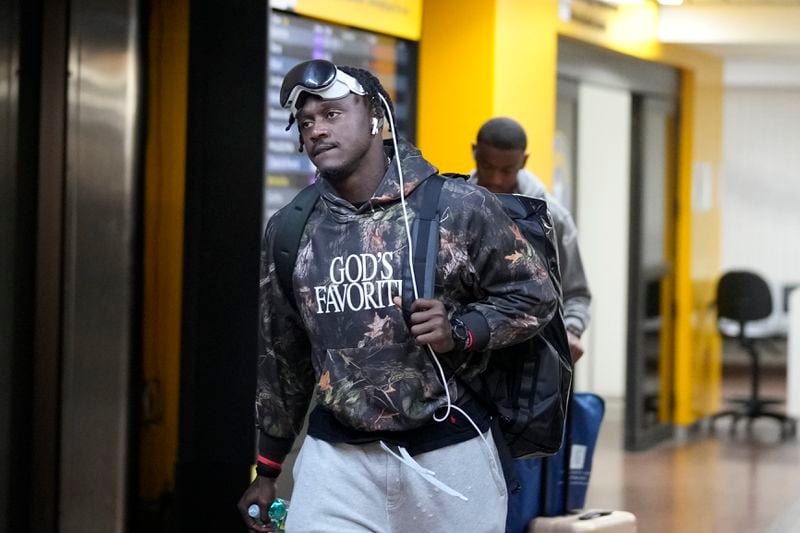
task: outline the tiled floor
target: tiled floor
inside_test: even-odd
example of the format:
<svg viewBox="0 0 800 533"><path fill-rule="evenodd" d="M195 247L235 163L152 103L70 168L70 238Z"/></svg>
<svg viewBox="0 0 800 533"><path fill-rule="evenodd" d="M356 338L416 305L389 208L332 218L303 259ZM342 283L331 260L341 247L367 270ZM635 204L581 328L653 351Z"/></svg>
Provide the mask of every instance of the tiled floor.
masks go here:
<svg viewBox="0 0 800 533"><path fill-rule="evenodd" d="M594 460L594 465L586 506L627 510L636 514L640 533L777 533L800 532L800 443L797 438L781 441L777 423L764 419L757 421L749 435L744 424L740 424L738 433L732 437L727 430L730 421L720 421L715 436L704 426L683 442L669 442L643 452L624 452L622 446L623 402L607 402L607 410ZM724 392L747 390L746 373L726 373ZM781 372L772 372L764 384L765 392L779 396L783 394Z"/></svg>

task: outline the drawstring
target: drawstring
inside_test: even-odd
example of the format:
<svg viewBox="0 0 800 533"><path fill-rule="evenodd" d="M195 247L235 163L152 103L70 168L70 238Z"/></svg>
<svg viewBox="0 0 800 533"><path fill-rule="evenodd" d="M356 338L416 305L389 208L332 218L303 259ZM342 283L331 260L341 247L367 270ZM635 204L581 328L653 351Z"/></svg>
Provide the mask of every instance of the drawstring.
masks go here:
<svg viewBox="0 0 800 533"><path fill-rule="evenodd" d="M380 444L383 449L402 463L409 467L420 475L424 479L447 494L457 497L464 501L469 501L467 497L435 478L435 472L425 468L415 461L404 447L398 446L399 455L392 450L381 440Z"/></svg>

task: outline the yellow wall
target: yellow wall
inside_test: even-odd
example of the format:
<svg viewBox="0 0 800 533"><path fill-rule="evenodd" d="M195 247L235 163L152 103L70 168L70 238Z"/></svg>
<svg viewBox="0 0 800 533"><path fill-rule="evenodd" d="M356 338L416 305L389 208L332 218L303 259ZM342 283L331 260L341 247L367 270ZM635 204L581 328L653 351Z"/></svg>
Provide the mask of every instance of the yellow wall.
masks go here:
<svg viewBox="0 0 800 533"><path fill-rule="evenodd" d="M418 127L417 141L425 156L443 172L466 172L473 168L471 144L479 127L493 113L494 84L490 82L494 72L494 38L495 14L492 4L484 0L463 0L455 10L451 2L427 1L423 3L422 36L419 49Z"/></svg>
<svg viewBox="0 0 800 533"><path fill-rule="evenodd" d="M552 21L557 15L557 3L548 1L498 0L463 0L455 10L452 2L428 1L423 4L422 38L420 42L418 112L418 143L426 157L443 171L466 172L475 167L470 148L482 123L495 116L511 116L520 122L528 134L530 155L528 167L548 184L551 180L553 161L552 149L555 123L556 51L557 35L552 29Z"/></svg>
<svg viewBox="0 0 800 533"><path fill-rule="evenodd" d="M720 267L720 213L718 203L708 212L694 212L691 207L692 195L692 167L695 162L707 162L713 166L713 181L714 197L718 198L721 157L722 104L723 96L721 64L714 60L715 65L691 70L687 69L683 82L686 105L691 105L692 122L684 124L684 135L688 142L682 153L679 196L680 200L678 266L680 275L677 297L678 322L682 327L677 338L678 346L676 361L676 392L681 400L676 405L676 421L681 424L687 424L717 410L720 402L721 348L713 305L716 284Z"/></svg>
<svg viewBox="0 0 800 533"><path fill-rule="evenodd" d="M573 6L605 19L604 31L578 22L560 22L556 0L467 0L454 9L452 3L430 0L423 3L423 22L420 49L420 82L418 112L418 142L425 155L445 171L465 171L473 167L469 147L481 123L492 116L509 115L521 121L529 135L529 168L549 183L552 175L557 66L557 39L560 34L639 58L669 64L681 70L681 120L677 193L679 208L676 225L676 297L674 377L675 423L688 424L715 410L718 404L720 368L719 342L710 308L719 267L719 207L716 203L710 211L694 213L691 204L692 165L697 161L711 164L714 192L718 191L722 128L722 62L717 58L681 46L659 44L655 39L658 11L654 3L612 10L574 1Z"/></svg>
<svg viewBox="0 0 800 533"><path fill-rule="evenodd" d="M150 501L173 488L178 439L178 423L183 242L187 86L188 66L188 0L152 0L148 41L149 64L147 136L145 161L143 346L142 351L142 374L148 386L151 419L141 425L140 455L140 497Z"/></svg>
<svg viewBox="0 0 800 533"><path fill-rule="evenodd" d="M494 94L492 116L509 116L520 122L528 135L528 151L530 155L527 166L549 186L552 182L556 92L557 78L553 75L557 61L557 35L551 31L552 21L557 18L557 2L508 0L496 0ZM472 131L473 140L478 129Z"/></svg>

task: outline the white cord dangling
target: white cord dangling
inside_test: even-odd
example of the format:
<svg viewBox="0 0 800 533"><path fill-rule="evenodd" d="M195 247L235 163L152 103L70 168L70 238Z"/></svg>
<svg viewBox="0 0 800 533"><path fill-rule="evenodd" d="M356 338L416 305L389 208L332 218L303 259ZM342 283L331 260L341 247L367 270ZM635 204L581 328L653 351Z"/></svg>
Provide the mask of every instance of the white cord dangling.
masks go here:
<svg viewBox="0 0 800 533"><path fill-rule="evenodd" d="M402 167L400 161L395 125L389 104L383 96L378 93L388 117L390 125L396 165L399 178L400 195L406 232L409 260L412 285L415 300L419 298L419 294L413 264L413 244L405 196L405 185ZM467 413L457 406L453 405L446 377L440 362L430 345L425 345L437 367L438 374L446 396L446 409L444 414L438 418L434 412L433 419L437 422L443 422L449 418L451 409L458 411L470 422L487 447L492 452L487 440L476 424Z"/></svg>

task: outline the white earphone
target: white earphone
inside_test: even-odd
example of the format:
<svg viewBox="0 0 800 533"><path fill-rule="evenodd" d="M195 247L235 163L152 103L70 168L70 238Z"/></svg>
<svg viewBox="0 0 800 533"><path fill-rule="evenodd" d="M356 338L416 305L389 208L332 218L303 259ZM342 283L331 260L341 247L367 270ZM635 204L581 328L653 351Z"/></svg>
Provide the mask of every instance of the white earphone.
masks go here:
<svg viewBox="0 0 800 533"><path fill-rule="evenodd" d="M376 135L378 131L379 125L379 121L377 118L373 117L371 122L372 124L371 135Z"/></svg>

